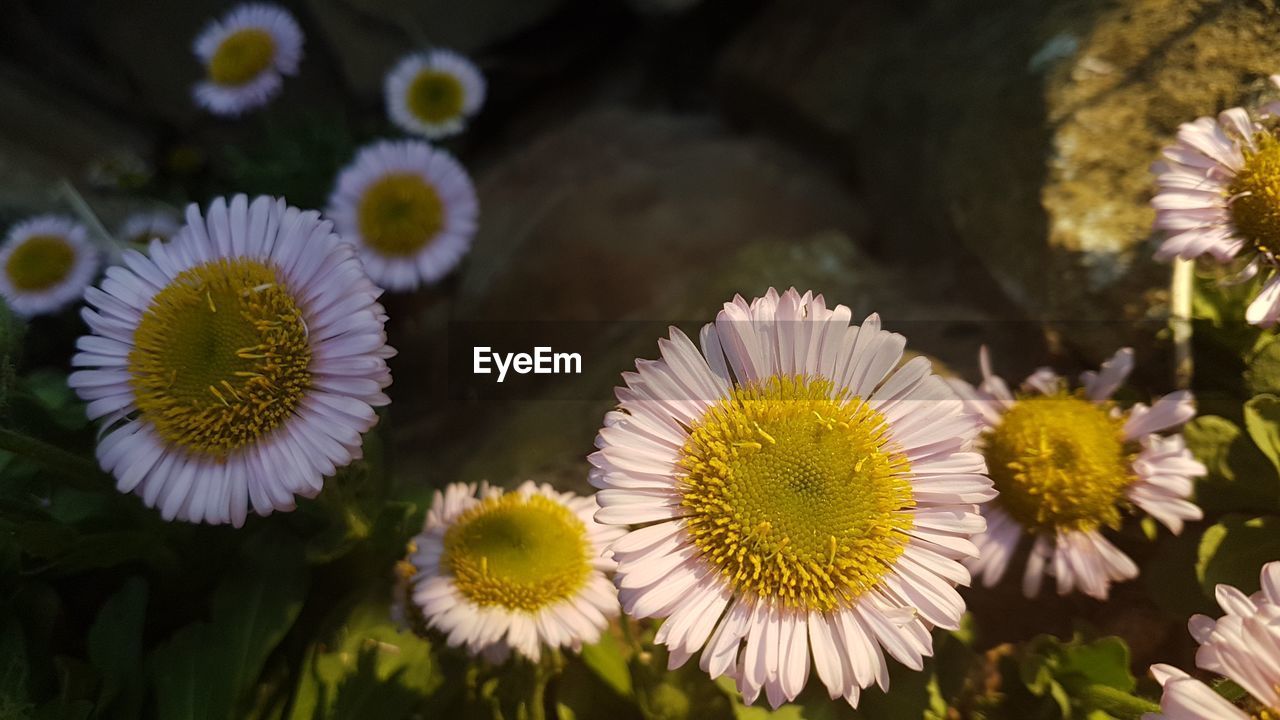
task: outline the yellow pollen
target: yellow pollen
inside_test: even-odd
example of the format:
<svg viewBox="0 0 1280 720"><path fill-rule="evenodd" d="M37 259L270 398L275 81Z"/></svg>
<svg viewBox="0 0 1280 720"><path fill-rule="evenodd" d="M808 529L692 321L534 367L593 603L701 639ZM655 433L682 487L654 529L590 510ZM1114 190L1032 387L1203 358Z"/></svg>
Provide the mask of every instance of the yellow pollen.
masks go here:
<svg viewBox="0 0 1280 720"><path fill-rule="evenodd" d="M1240 234L1252 244L1255 250L1273 258L1280 249L1280 140L1267 131L1254 136L1257 151L1244 150L1245 162L1229 186L1230 210L1233 223Z"/></svg>
<svg viewBox="0 0 1280 720"><path fill-rule="evenodd" d="M302 312L271 266L247 258L223 259L185 270L155 296L136 328L129 364L131 382L142 418L152 424L163 439L192 452L221 458L264 437L290 417L310 385L311 351Z"/></svg>
<svg viewBox="0 0 1280 720"><path fill-rule="evenodd" d="M427 245L444 227L444 206L435 188L419 176L412 173L392 173L373 183L365 190L358 209L358 226L364 242L384 255L399 257L412 255Z"/></svg>
<svg viewBox="0 0 1280 720"><path fill-rule="evenodd" d="M265 30L257 28L245 28L232 33L223 40L214 52L208 64L209 79L215 84L225 86L242 86L255 79L270 66L274 59L276 51L275 41L270 33Z"/></svg>
<svg viewBox="0 0 1280 720"><path fill-rule="evenodd" d="M457 518L444 534L441 566L451 575L459 592L474 604L531 612L572 597L584 586L590 575L592 547L583 522L566 507L544 496L535 494L525 497L518 493L507 493L501 496L483 500Z"/></svg>
<svg viewBox="0 0 1280 720"><path fill-rule="evenodd" d="M424 69L412 80L407 89L406 102L411 113L424 122L434 124L453 119L462 114L465 92L462 83L453 74L433 69Z"/></svg>
<svg viewBox="0 0 1280 720"><path fill-rule="evenodd" d="M889 440L888 421L859 398L837 390L826 378L778 377L734 388L730 395L708 409L691 429L678 464L683 473L678 482L687 529L698 550L738 591L790 607L824 612L849 604L876 585L890 571L907 544L913 506L909 461Z"/></svg>
<svg viewBox="0 0 1280 720"><path fill-rule="evenodd" d="M1248 713L1251 720L1280 720L1280 710L1266 707L1260 702L1247 694L1236 704L1245 712Z"/></svg>
<svg viewBox="0 0 1280 720"><path fill-rule="evenodd" d="M996 502L1021 525L1034 531L1091 530L1104 526L1119 527L1125 491L1136 478L1131 467L1132 451L1123 438L1124 417L1111 417L1110 406L1093 403L1082 396L1064 391L1052 395L1020 397L1005 414L998 425L984 433L982 442L991 479L1000 494Z"/></svg>
<svg viewBox="0 0 1280 720"><path fill-rule="evenodd" d="M34 235L15 247L8 258L4 271L13 287L21 291L42 291L53 287L66 278L74 264L75 258L75 250L65 238L52 235Z"/></svg>

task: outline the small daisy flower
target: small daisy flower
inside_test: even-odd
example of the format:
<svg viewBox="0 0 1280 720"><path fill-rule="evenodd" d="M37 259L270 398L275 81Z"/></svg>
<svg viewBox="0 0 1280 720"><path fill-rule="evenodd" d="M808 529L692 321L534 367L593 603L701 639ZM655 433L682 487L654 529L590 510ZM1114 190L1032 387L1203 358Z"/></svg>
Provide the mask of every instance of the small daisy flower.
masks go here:
<svg viewBox="0 0 1280 720"><path fill-rule="evenodd" d="M235 116L264 105L280 91L284 76L296 75L302 55L303 34L292 14L277 5L268 3L248 3L236 7L220 19L210 21L194 42L193 51L206 68L207 77L194 87L194 97L198 104L218 115Z"/></svg>
<svg viewBox="0 0 1280 720"><path fill-rule="evenodd" d="M436 282L450 272L468 251L477 226L478 203L472 181L463 167L447 152L434 148L424 141L379 141L362 149L351 164L339 174L327 211L343 238L355 244L371 278L382 287L394 291L405 291Z"/></svg>
<svg viewBox="0 0 1280 720"><path fill-rule="evenodd" d="M468 59L452 51L439 49L409 55L400 60L385 78L386 111L393 122L405 131L435 139L457 134L464 129L466 121L480 109L485 99L486 83L479 69Z"/></svg>
<svg viewBox="0 0 1280 720"><path fill-rule="evenodd" d="M496 663L506 659L511 651L537 662L543 649L572 648L595 642L611 617L618 615L617 593L605 574L615 566L604 549L623 532L619 529L599 524L592 517L598 509L595 499L557 492L550 485L527 482L510 493L484 485L455 483L436 493L422 533L415 538L410 562L417 571L412 580L412 597L429 626L447 635L449 646L461 646Z"/></svg>
<svg viewBox="0 0 1280 720"><path fill-rule="evenodd" d="M1135 578L1139 572L1135 563L1102 535L1103 527L1119 529L1125 511L1135 506L1179 534L1186 520L1200 520L1203 511L1187 499L1192 494L1193 478L1207 473L1205 467L1191 456L1180 434L1156 434L1184 423L1195 415L1193 397L1185 390L1161 397L1151 408L1141 403L1124 412L1109 398L1133 370L1133 351L1122 348L1096 372L1083 373L1081 390L1069 391L1063 378L1043 367L1026 379L1020 392L1014 394L1000 377L993 374L985 347L979 357L984 380L976 389L960 380L949 381L974 413L980 414L985 429L978 441L999 496L981 510L987 519L987 531L976 540L981 555L967 563L988 587L1001 579L1024 536L1034 540L1023 578L1023 591L1029 598L1038 595L1045 574L1055 577L1060 595L1078 590L1097 599L1107 599L1111 582Z"/></svg>
<svg viewBox="0 0 1280 720"><path fill-rule="evenodd" d="M954 586L970 582L961 559L977 553L969 538L985 526L974 505L995 496L980 454L966 451L979 426L923 356L901 363L905 338L882 330L875 314L856 326L846 306L828 308L822 296L772 290L749 303L738 296L701 330L699 348L675 327L659 344L661 360L640 360L617 392L620 408L608 414L597 438L590 476L602 508L595 517L603 523L640 526L612 545L623 610L636 618L665 618L655 640L667 646L672 669L701 651L700 667L712 677L730 676L749 704L764 693L773 708L794 699L807 684L811 663L831 696L857 706L861 690L875 683L888 689L887 655L917 671L932 652L931 627L957 628L966 606Z"/></svg>
<svg viewBox="0 0 1280 720"><path fill-rule="evenodd" d="M1201 615L1194 616L1189 623L1190 633L1200 646L1196 656L1196 664L1199 668L1227 678L1248 693L1237 703L1232 703L1207 685L1176 668L1166 665L1155 665L1150 670L1163 688L1160 714L1147 714L1143 720L1252 720L1280 719L1280 562L1270 562L1261 571L1261 591L1249 597L1233 586L1218 585L1216 591L1217 601L1227 615L1217 620Z"/></svg>
<svg viewBox="0 0 1280 720"><path fill-rule="evenodd" d="M1155 255L1159 259L1208 257L1219 263L1241 263L1240 281L1261 274L1265 279L1264 286L1245 312L1248 323L1270 327L1280 318L1280 196L1280 138L1239 107L1222 112L1217 118L1203 117L1180 127L1175 144L1164 151L1165 160L1154 165L1159 190L1151 202L1156 211L1155 227L1169 234Z"/></svg>
<svg viewBox="0 0 1280 720"><path fill-rule="evenodd" d="M27 317L53 313L79 300L99 269L100 254L89 240L87 230L74 220L54 215L42 215L20 222L12 228L0 249L0 294L17 315Z"/></svg>
<svg viewBox="0 0 1280 720"><path fill-rule="evenodd" d="M146 254L126 249L122 266L109 268L100 286L87 289L82 314L92 333L79 339L69 383L86 402L89 418L104 420L96 455L102 468L116 477L119 491L136 493L165 518L241 526L250 508L262 515L295 507L295 496L313 497L321 490L324 477L361 456L362 435L378 421L373 408L390 402L382 390L392 381L385 360L395 352L387 346L378 289L369 281L353 251L315 211L302 211L274 198L215 200L204 215L194 204L187 209L186 223L170 243L153 240Z"/></svg>
<svg viewBox="0 0 1280 720"><path fill-rule="evenodd" d="M144 246L157 239L163 242L170 240L178 231L181 225L178 216L174 213L167 211L160 210L137 212L128 216L117 232L117 240L128 245Z"/></svg>

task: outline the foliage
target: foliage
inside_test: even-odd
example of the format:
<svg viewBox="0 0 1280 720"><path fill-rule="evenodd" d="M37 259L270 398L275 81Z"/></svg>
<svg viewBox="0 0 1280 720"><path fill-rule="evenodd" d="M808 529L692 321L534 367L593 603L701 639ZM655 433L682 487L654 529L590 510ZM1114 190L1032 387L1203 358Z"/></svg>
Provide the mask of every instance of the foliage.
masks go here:
<svg viewBox="0 0 1280 720"><path fill-rule="evenodd" d="M386 465L387 416L365 440L364 458L326 481L324 493L288 514L252 519L240 530L166 523L134 497L119 494L93 460L95 432L66 382L71 324L29 328L0 305L0 603L0 720L151 718L186 720L339 720L442 717L469 720L593 720L897 720L1126 720L1154 710L1158 690L1145 671L1174 647L1187 655L1186 616L1214 610L1214 588L1224 583L1255 592L1261 564L1280 558L1280 337L1239 322L1257 283L1226 287L1208 276L1196 282L1192 348L1200 415L1185 427L1186 442L1208 471L1195 488L1207 518L1175 537L1152 524L1116 539L1142 563L1143 579L1120 588L1108 605L1051 598L1024 600L1015 588L969 589L972 612L960 630L933 632L934 656L916 673L893 661L889 690L866 689L857 710L830 698L814 676L799 699L776 709L744 703L730 680L710 680L695 662L670 670L666 651L652 642L657 624L623 619L579 653L552 653L536 664L515 659L499 666L467 657L411 614L394 570L426 512L408 500L425 496L424 487L397 487ZM266 115L247 142L175 146L166 167L186 188L148 189L172 198L226 191L282 192L300 206L323 206L332 177L362 141L383 131L337 113L294 117ZM1148 617L1149 624L1130 630L1110 617Z"/></svg>

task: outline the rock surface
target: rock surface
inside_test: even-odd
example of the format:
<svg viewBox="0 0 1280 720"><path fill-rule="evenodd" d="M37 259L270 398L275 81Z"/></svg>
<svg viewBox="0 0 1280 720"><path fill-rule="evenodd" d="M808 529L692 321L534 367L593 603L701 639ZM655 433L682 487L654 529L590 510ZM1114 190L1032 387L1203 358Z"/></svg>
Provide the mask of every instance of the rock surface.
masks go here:
<svg viewBox="0 0 1280 720"><path fill-rule="evenodd" d="M613 403L612 389L638 357L656 357L658 340L673 322L692 334L736 293L753 298L771 286L818 290L831 302L849 305L858 319L879 311L887 326L908 336L910 349L930 354L971 375L979 342L989 339L1000 352L1026 342L1012 337L987 336L991 314L942 280L937 266L901 270L888 267L858 248L864 232L861 206L843 183L768 139L734 134L707 118L612 110L590 113L550 130L480 173L477 180L484 220L450 311L451 329L442 331L440 307L421 315L402 336L426 337L433 345L459 341L460 328L480 323L530 321L543 323L537 338L567 338L583 356L583 375L559 377L526 393L496 393L509 401L456 398L416 377L397 376L397 396L444 409L413 427L397 422L400 452L422 460L400 462L401 467L429 467L442 475L431 482L486 479L501 484L529 478L553 480L561 487L585 487L585 459L604 413ZM446 437L434 447L424 447L421 438ZM404 354L421 357L422 348L402 347ZM399 417L429 416L409 410ZM434 323L437 335L421 332Z"/></svg>
<svg viewBox="0 0 1280 720"><path fill-rule="evenodd" d="M401 55L415 49L433 46L446 47L470 53L507 39L545 19L565 4L567 0L525 0L516 4L499 0L470 0L461 3L448 0L420 0L410 3L399 0L307 0L307 6L338 61L348 84L360 95L371 96L381 92L383 76Z"/></svg>
<svg viewBox="0 0 1280 720"><path fill-rule="evenodd" d="M957 241L981 260L1009 296L1037 318L1074 323L1064 333L1066 341L1095 359L1111 351L1118 335L1114 323L1158 319L1169 270L1150 260L1149 166L1180 123L1250 98L1280 66L1274 13L1256 2L1183 0L1102 0L934 2L905 9L890 3L847 3L835 0L772 3L725 53L719 67L721 95L729 112L742 121L767 124L805 142L854 171L868 203L873 231L887 250L907 259L938 253Z"/></svg>
<svg viewBox="0 0 1280 720"><path fill-rule="evenodd" d="M709 265L754 239L803 237L825 229L860 236L861 210L847 188L807 165L801 157L770 141L729 136L712 119L615 110L592 111L535 138L477 178L484 219L461 281L457 312L468 319L571 320L655 319L645 313L688 294Z"/></svg>

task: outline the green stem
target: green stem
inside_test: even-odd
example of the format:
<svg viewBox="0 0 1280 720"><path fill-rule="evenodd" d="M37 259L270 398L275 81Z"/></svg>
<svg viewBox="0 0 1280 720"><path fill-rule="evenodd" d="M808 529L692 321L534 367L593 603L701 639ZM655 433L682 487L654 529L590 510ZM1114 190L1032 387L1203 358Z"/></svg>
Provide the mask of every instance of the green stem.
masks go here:
<svg viewBox="0 0 1280 720"><path fill-rule="evenodd" d="M529 701L529 720L546 720L546 692L549 682L563 670L564 660L559 650L552 650L538 663L534 667L534 678Z"/></svg>
<svg viewBox="0 0 1280 720"><path fill-rule="evenodd" d="M1146 713L1160 712L1160 707L1153 702L1106 685L1095 684L1084 687L1080 693L1080 698L1085 706L1091 710L1101 710L1121 720L1139 720Z"/></svg>
<svg viewBox="0 0 1280 720"><path fill-rule="evenodd" d="M649 700L652 695L650 672L649 668L643 663L642 656L644 650L636 629L627 615L623 614L619 618L619 624L624 640L630 647L631 653L628 663L628 667L632 677L633 689L637 706L641 709L641 715L648 719L653 714Z"/></svg>
<svg viewBox="0 0 1280 720"><path fill-rule="evenodd" d="M47 469L76 480L99 477L101 473L96 463L36 438L5 428L0 428L0 450L8 451L40 464Z"/></svg>
<svg viewBox="0 0 1280 720"><path fill-rule="evenodd" d="M60 183L60 189L64 196L72 206L74 211L80 218L98 237L100 246L121 250L125 249L114 236L104 225L83 196L78 192L73 184L64 178Z"/></svg>

